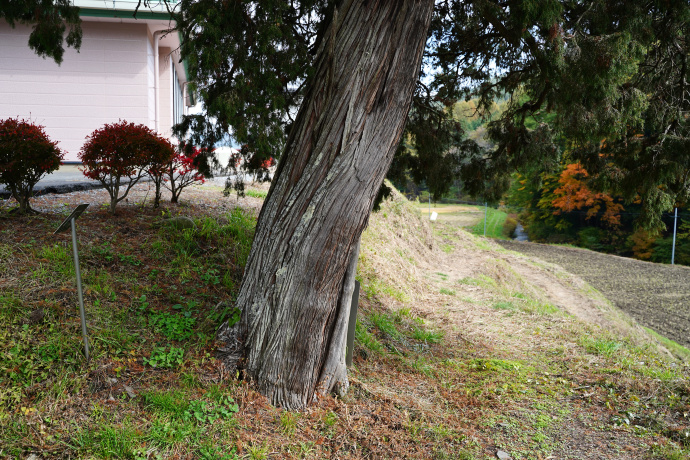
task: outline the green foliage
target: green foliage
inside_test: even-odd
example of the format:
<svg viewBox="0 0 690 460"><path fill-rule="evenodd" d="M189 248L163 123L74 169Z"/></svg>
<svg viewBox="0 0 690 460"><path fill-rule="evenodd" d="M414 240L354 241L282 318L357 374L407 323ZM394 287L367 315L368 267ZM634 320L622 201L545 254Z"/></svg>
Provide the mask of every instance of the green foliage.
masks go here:
<svg viewBox="0 0 690 460"><path fill-rule="evenodd" d="M62 62L65 49L64 44L77 50L81 47L82 36L81 21L79 15L79 8L69 0L52 0L49 4L44 0L24 0L20 2L0 2L0 18L4 18L13 29L16 23L32 26L32 31L29 37L28 46L43 58L50 57L58 64ZM65 35L69 27L69 32Z"/></svg>
<svg viewBox="0 0 690 460"><path fill-rule="evenodd" d="M0 184L4 184L19 204L19 213L25 213L31 210L29 200L32 195L35 184L46 174L58 169L64 154L57 146L56 142L50 140L44 131L44 127L22 119L7 118L0 120ZM0 6L0 19L3 11Z"/></svg>
<svg viewBox="0 0 690 460"><path fill-rule="evenodd" d="M511 361L507 360L495 359L486 359L478 358L470 361L468 365L469 368L481 371L496 371L500 372L505 371L516 371L521 368L521 364Z"/></svg>
<svg viewBox="0 0 690 460"><path fill-rule="evenodd" d="M189 77L202 101L205 112L199 115L188 115L176 129L180 137L190 137L192 144L210 148L219 141L226 140L231 132L234 143L241 146L239 158L232 158L228 166L236 177L245 177L237 169L258 174L260 181L268 178L267 161L280 155L283 149L292 113L301 102L305 87L302 83L311 73L312 52L320 22L326 14L327 4L312 0L297 4L280 0L256 3L248 2L218 2L211 0L182 0L173 16L182 37L181 56L188 63ZM239 178L233 185L241 193L244 189L244 185Z"/></svg>
<svg viewBox="0 0 690 460"><path fill-rule="evenodd" d="M493 308L499 310L513 310L516 308L515 307L512 302L506 301L501 301L493 305Z"/></svg>
<svg viewBox="0 0 690 460"><path fill-rule="evenodd" d="M445 334L441 330L435 331L426 329L426 328L415 326L413 329L411 336L413 339L418 340L425 343L439 343L443 338Z"/></svg>
<svg viewBox="0 0 690 460"><path fill-rule="evenodd" d="M396 338L400 336L400 335L394 323L394 319L386 313L371 313L368 317L372 324L378 328L381 332L388 336L392 338Z"/></svg>
<svg viewBox="0 0 690 460"><path fill-rule="evenodd" d="M622 342L616 340L598 337L583 336L580 341L581 345L590 353L596 354L608 357L610 357L617 352L623 346Z"/></svg>
<svg viewBox="0 0 690 460"><path fill-rule="evenodd" d="M168 338L172 340L186 340L193 336L193 328L196 323L196 318L192 317L192 312L189 310L185 310L178 313L159 312L153 313L149 316L149 323L157 332L161 333ZM183 308L179 304L172 307L176 307Z"/></svg>
<svg viewBox="0 0 690 460"><path fill-rule="evenodd" d="M222 397L217 403L210 403L205 401L195 400L190 401L187 408L182 415L183 420L190 421L200 425L211 424L218 419L228 419L239 410L239 407L230 396Z"/></svg>
<svg viewBox="0 0 690 460"><path fill-rule="evenodd" d="M169 349L162 347L154 347L149 358L144 358L144 363L156 368L172 368L177 367L183 363L184 350L173 346Z"/></svg>
<svg viewBox="0 0 690 460"><path fill-rule="evenodd" d="M240 208L234 208L230 213L228 217L228 223L222 229L222 233L231 237L232 245L238 265L243 266L245 265L251 249L251 245L253 240L256 223L256 219L248 212Z"/></svg>

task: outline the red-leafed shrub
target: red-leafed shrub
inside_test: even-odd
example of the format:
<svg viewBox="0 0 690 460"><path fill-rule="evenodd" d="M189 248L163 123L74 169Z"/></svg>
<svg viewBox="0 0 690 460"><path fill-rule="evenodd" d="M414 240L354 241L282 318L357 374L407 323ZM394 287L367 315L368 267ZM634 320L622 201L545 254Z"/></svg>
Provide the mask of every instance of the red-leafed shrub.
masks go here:
<svg viewBox="0 0 690 460"><path fill-rule="evenodd" d="M108 192L111 199L110 210L113 214L117 204L125 198L131 189L146 173L151 164L166 164L174 155L174 148L170 142L143 125L121 121L113 124L107 124L93 132L87 139L79 154L84 167L83 172L85 176L100 181ZM120 194L122 188L125 192Z"/></svg>
<svg viewBox="0 0 690 460"><path fill-rule="evenodd" d="M172 193L171 202L176 204L183 189L196 182L204 182L204 175L199 172L197 161L201 160L200 155L205 153L203 149L186 144L182 144L179 153L173 159L168 169L168 176L163 185Z"/></svg>
<svg viewBox="0 0 690 460"><path fill-rule="evenodd" d="M41 179L43 175L58 169L64 154L57 146L56 142L51 141L45 133L43 127L21 119L8 118L0 121L0 183L5 184L19 204L18 213L25 213L31 210L29 201L36 183Z"/></svg>

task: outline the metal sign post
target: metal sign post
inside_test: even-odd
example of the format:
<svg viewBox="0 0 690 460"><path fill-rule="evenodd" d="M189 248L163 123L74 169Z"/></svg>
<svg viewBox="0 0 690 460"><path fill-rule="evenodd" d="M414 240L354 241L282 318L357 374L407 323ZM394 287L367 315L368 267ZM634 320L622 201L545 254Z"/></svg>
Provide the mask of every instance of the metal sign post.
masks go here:
<svg viewBox="0 0 690 460"><path fill-rule="evenodd" d="M72 235L72 239L73 255L75 267L77 288L80 311L82 329L85 351L85 355L88 362L89 358L89 349L83 299L82 286L80 272L78 252L75 221L83 212L88 206L88 204L80 204L62 223L54 233L55 234L65 231L70 227Z"/></svg>

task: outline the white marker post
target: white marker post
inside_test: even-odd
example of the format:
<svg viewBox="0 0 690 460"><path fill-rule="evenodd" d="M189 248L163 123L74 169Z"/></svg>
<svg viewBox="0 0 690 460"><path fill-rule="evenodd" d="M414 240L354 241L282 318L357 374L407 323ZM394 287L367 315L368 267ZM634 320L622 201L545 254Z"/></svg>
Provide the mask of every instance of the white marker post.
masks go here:
<svg viewBox="0 0 690 460"><path fill-rule="evenodd" d="M78 253L75 221L83 212L88 206L88 204L80 204L62 223L54 233L55 234L65 231L71 226L73 254L76 276L76 280L79 304L83 337L85 350L85 355L88 362L89 358L89 349L83 299L82 286L80 272Z"/></svg>
<svg viewBox="0 0 690 460"><path fill-rule="evenodd" d="M674 265L675 250L676 240L677 220L678 216L677 215L677 207L675 208L674 219L674 225L673 238L672 253L672 257L671 264Z"/></svg>

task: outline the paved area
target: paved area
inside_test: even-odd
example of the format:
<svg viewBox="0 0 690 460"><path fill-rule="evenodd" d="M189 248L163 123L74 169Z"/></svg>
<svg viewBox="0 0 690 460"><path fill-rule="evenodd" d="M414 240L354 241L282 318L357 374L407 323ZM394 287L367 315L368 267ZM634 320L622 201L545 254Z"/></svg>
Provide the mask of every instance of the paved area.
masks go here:
<svg viewBox="0 0 690 460"><path fill-rule="evenodd" d="M101 187L100 182L86 178L79 169L80 165L62 165L58 170L43 177L36 185L33 192L38 195L48 193L67 193L73 191L84 190ZM0 198L9 198L10 192L0 183Z"/></svg>
<svg viewBox="0 0 690 460"><path fill-rule="evenodd" d="M34 195L41 195L49 193L55 193L59 194L92 189L103 187L99 181L88 179L80 170L81 165L70 164L63 165L56 171L43 177L34 188ZM218 185L224 186L227 178L226 176L220 174L206 180ZM0 183L0 199L6 199L10 197L10 192ZM246 175L245 181L250 182L252 177ZM148 177L143 177L141 181L147 181Z"/></svg>

